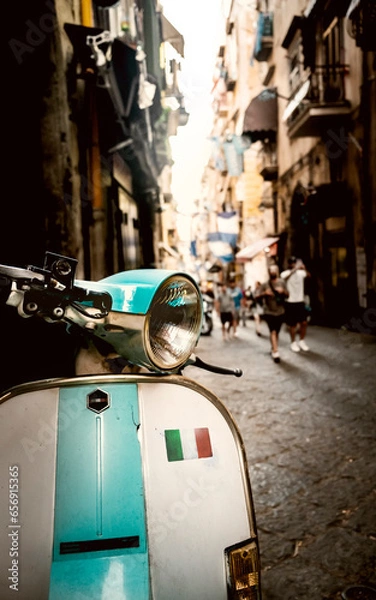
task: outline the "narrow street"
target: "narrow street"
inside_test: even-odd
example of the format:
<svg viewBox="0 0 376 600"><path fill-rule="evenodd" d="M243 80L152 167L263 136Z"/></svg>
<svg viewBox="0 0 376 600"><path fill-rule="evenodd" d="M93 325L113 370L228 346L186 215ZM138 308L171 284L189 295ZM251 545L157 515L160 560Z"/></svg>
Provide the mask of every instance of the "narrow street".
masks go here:
<svg viewBox="0 0 376 600"><path fill-rule="evenodd" d="M340 600L342 592L352 585L367 585L376 588L376 417L375 413L376 385L376 337L335 329L309 326L306 340L312 350L295 354L290 350L288 333L284 328L280 335L281 364L275 364L270 357L266 324L262 323L263 337L256 337L253 320L238 328L238 338L223 343L218 319L210 336L200 338L196 355L208 362L227 367L237 367L243 370L242 378L216 375L189 366L184 375L194 378L218 395L236 420L245 444L256 512L261 551L263 600Z"/></svg>

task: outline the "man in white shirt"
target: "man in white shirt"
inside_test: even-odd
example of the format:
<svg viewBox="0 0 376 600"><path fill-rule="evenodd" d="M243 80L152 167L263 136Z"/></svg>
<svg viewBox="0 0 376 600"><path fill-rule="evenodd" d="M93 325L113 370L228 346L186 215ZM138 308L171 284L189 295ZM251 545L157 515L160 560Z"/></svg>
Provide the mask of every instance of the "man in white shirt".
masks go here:
<svg viewBox="0 0 376 600"><path fill-rule="evenodd" d="M285 280L289 294L285 304L285 321L289 328L291 340L290 347L292 351L297 352L301 350L308 352L309 348L305 341L305 337L307 328L307 314L304 299L304 281L309 275L302 261L292 256L288 261L288 269L282 272L280 276ZM299 342L296 341L297 326L298 327L299 325Z"/></svg>

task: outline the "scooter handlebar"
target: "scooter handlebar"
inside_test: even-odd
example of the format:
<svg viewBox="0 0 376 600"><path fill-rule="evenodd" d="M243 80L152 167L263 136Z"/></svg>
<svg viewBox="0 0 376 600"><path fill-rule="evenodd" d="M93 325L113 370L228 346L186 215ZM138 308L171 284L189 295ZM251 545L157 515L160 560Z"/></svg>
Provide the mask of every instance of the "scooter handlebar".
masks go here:
<svg viewBox="0 0 376 600"><path fill-rule="evenodd" d="M112 297L106 292L99 292L78 287L74 285L74 262L72 267L68 259L48 252L50 263L52 258L56 259L54 263L41 269L31 266L26 269L5 265L0 265L0 302L17 307L20 316L27 317L38 315L47 320L61 320L65 317L66 309L70 306L78 313L91 319L100 319L108 315L112 305Z"/></svg>

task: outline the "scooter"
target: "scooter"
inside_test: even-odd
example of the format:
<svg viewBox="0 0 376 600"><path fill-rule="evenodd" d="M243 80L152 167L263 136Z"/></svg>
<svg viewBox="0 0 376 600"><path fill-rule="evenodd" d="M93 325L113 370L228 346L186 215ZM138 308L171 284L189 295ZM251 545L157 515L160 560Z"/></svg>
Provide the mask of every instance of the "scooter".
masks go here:
<svg viewBox="0 0 376 600"><path fill-rule="evenodd" d="M219 398L181 372L189 364L215 372L240 376L242 372L205 364L194 353L202 328L202 299L195 281L184 272L142 269L118 273L94 283L75 279L77 260L48 252L43 268L32 266L23 268L0 265L1 297L24 318L40 319L54 326L58 324L77 341L76 376L23 382L4 393L0 399L0 522L0 599L5 600L167 600L261 600L259 549L252 496L243 442L233 418Z"/></svg>

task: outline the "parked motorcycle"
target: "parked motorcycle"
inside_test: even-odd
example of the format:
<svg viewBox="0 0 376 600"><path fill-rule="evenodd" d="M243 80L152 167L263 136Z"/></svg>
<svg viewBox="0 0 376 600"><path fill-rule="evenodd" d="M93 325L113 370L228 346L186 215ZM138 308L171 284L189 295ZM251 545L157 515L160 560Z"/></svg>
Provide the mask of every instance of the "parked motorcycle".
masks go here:
<svg viewBox="0 0 376 600"><path fill-rule="evenodd" d="M213 329L213 319L214 299L204 293L202 294L203 316L201 332L201 335L206 336L210 335Z"/></svg>
<svg viewBox="0 0 376 600"><path fill-rule="evenodd" d="M196 282L185 273L162 270L137 270L118 273L97 282L75 280L76 260L47 252L43 268L32 266L22 268L0 265L1 298L16 309L21 318L35 318L63 328L77 342L76 376L32 381L13 387L0 397L0 565L0 599L41 600L198 600L261 599L259 551L253 504L244 447L236 425L225 405L211 392L181 373L188 364L239 377L242 372L208 365L193 354L202 328L202 300Z"/></svg>

